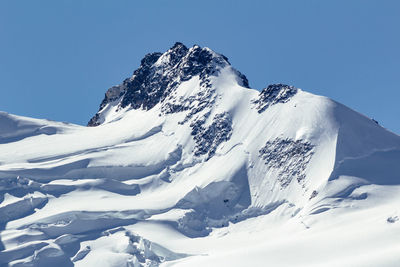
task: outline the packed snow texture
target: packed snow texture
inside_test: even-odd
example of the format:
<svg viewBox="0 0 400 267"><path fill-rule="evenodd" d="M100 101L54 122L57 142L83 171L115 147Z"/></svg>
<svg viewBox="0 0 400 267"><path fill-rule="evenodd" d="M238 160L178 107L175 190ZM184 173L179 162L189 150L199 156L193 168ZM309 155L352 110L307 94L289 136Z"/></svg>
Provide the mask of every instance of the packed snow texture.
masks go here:
<svg viewBox="0 0 400 267"><path fill-rule="evenodd" d="M121 85L109 89L99 111L92 119L89 127L17 116L0 112L0 266L275 266L399 266L400 258L400 137L386 130L368 118L328 98L314 95L287 85L272 85L260 92L248 88L247 79L230 65L227 59L209 49L196 46L189 49L178 43L164 54L156 53L147 55L134 75Z"/></svg>

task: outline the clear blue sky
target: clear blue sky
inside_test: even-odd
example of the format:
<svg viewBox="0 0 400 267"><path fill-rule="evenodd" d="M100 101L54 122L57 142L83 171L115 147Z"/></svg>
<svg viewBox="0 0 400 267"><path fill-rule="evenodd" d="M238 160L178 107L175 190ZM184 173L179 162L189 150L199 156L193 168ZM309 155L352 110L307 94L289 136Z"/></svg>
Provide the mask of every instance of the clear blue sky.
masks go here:
<svg viewBox="0 0 400 267"><path fill-rule="evenodd" d="M252 88L261 89L269 84L280 82L290 84L307 91L332 98L378 121L385 127L400 134L400 1L371 0L315 1L281 1L222 0L204 1L172 0L149 1L52 0L44 1L0 0L0 110L20 115L84 124L95 114L106 90L131 75L138 66L141 58L148 52L165 51L177 41L183 42L188 46L195 44L208 47L227 56L235 67L247 76Z"/></svg>

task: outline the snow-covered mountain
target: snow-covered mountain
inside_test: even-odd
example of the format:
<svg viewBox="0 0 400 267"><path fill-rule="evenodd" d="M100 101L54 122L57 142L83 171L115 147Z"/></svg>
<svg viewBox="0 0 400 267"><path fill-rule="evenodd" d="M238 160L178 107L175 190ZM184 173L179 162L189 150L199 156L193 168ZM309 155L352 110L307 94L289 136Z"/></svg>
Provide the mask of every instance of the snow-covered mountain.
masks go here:
<svg viewBox="0 0 400 267"><path fill-rule="evenodd" d="M400 266L400 137L379 126L376 122L328 98L311 94L291 86L280 84L269 85L260 92L250 88L246 77L232 67L227 58L209 49L196 46L189 48L178 42L165 53L154 53L146 55L132 77L109 89L97 112L87 127L0 113L0 265L19 266L352 266Z"/></svg>

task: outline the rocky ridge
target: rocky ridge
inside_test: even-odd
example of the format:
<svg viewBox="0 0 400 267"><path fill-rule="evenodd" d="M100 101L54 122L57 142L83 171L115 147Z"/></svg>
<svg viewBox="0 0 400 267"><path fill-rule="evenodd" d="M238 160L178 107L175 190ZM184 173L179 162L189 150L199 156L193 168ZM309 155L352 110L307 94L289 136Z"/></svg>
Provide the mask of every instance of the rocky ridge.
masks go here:
<svg viewBox="0 0 400 267"><path fill-rule="evenodd" d="M171 94L182 82L187 81L196 76L199 76L201 86L205 89L210 89L210 84L209 77L218 75L220 69L230 64L227 57L216 53L208 48L202 48L196 45L188 49L184 44L178 42L165 53L152 53L148 54L142 59L141 64L138 69L134 71L132 77L126 79L119 85L111 87L106 93L98 111L89 121L88 126L96 126L104 122L101 115L105 108L108 104L117 105L119 109L128 107L134 109L142 109L147 110L151 109L157 104L167 99ZM189 109L192 100L198 99L187 99L186 102L171 102L171 100L163 105L162 110L166 114L185 110ZM238 81L243 87L249 87L248 80L244 75L237 71ZM197 96L202 100L209 99L209 94L201 95Z"/></svg>

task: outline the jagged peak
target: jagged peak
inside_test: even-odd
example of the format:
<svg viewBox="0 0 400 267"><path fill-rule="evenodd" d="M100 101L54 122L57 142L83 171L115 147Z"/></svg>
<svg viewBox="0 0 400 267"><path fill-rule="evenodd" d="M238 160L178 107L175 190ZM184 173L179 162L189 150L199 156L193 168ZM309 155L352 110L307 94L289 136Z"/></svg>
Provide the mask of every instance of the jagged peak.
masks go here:
<svg viewBox="0 0 400 267"><path fill-rule="evenodd" d="M220 66L222 67L230 64L227 57L221 54L216 53L211 49L207 47L203 47L203 48L196 44L189 48L187 48L183 43L177 42L169 49L158 58L157 62L155 62L155 66L172 66L189 64L196 65L202 65L204 68L208 65Z"/></svg>
<svg viewBox="0 0 400 267"><path fill-rule="evenodd" d="M230 65L228 58L221 54L219 54L215 52L211 49L207 47L202 48L198 45L194 45L194 46L190 48L187 54L187 60L196 61L205 65L212 62L217 64L224 65Z"/></svg>
<svg viewBox="0 0 400 267"><path fill-rule="evenodd" d="M189 80L195 76L199 76L203 83L207 80L209 76L216 76L223 67L230 66L228 58L221 54L219 54L207 47L200 47L198 44L188 48L181 42L177 42L163 54L158 52L146 54L141 61L141 65L136 69L131 77L124 80L122 84L112 87L106 92L105 97L102 102L98 113L89 121L88 126L96 126L102 123L102 118L100 114L105 107L110 103L116 104L120 108L124 108L129 107L135 109L141 108L148 110L152 108L158 103L162 101L182 82ZM234 70L238 78L238 83L245 87L249 87L247 78L237 70Z"/></svg>
<svg viewBox="0 0 400 267"><path fill-rule="evenodd" d="M149 53L145 55L143 59L141 61L141 66L150 66L154 64L162 55L162 53L158 52L152 52L154 53Z"/></svg>
<svg viewBox="0 0 400 267"><path fill-rule="evenodd" d="M188 49L184 44L180 42L176 42L170 49L170 50L181 49L187 50Z"/></svg>
<svg viewBox="0 0 400 267"><path fill-rule="evenodd" d="M188 48L182 43L180 42L176 42L169 50L169 51L180 52L187 52Z"/></svg>
<svg viewBox="0 0 400 267"><path fill-rule="evenodd" d="M175 66L187 53L189 49L182 43L178 42L176 42L173 46L160 56L156 63L155 61L155 66Z"/></svg>

